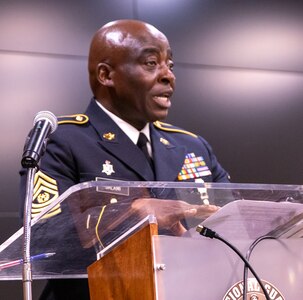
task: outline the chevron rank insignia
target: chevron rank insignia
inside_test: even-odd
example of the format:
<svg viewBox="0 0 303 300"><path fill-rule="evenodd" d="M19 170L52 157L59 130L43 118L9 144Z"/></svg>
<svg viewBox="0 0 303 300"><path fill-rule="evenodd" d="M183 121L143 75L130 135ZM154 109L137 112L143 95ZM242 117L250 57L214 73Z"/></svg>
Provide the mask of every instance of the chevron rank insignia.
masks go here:
<svg viewBox="0 0 303 300"><path fill-rule="evenodd" d="M59 194L56 180L48 176L39 170L35 175L34 184L33 198L32 207L32 218L38 215L42 210L51 205L54 200L58 198ZM45 215L41 218L48 218L58 214L62 211L59 203L51 210Z"/></svg>
<svg viewBox="0 0 303 300"><path fill-rule="evenodd" d="M197 156L193 153L188 153L185 158L184 163L180 172L178 175L178 180L185 180L197 178L205 176L211 175L211 172L205 162L203 157L201 156Z"/></svg>

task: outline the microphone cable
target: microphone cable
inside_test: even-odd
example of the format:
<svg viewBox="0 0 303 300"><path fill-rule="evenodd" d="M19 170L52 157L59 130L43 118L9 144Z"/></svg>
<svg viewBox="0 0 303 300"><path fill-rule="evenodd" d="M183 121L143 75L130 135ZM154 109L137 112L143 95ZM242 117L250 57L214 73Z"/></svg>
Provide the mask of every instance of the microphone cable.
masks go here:
<svg viewBox="0 0 303 300"><path fill-rule="evenodd" d="M252 252L257 245L257 244L266 239L276 239L275 237L271 236L264 235L256 239L250 246L246 253L246 260L249 261L251 256ZM247 300L247 289L248 271L248 267L245 263L244 267L243 280L243 300Z"/></svg>
<svg viewBox="0 0 303 300"><path fill-rule="evenodd" d="M204 226L200 225L198 225L196 229L196 230L200 235L213 239L213 238L217 239L221 241L234 251L241 259L243 261L245 265L251 272L254 276L258 282L263 292L266 299L266 300L270 300L269 295L264 286L261 280L248 261L236 247L231 244L214 231Z"/></svg>

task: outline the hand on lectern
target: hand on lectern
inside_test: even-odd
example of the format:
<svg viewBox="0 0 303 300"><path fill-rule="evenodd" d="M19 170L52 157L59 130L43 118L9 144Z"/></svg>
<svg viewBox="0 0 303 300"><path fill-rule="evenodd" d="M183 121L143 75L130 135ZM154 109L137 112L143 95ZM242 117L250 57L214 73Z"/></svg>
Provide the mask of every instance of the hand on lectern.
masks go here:
<svg viewBox="0 0 303 300"><path fill-rule="evenodd" d="M180 221L183 219L195 217L204 219L208 217L217 211L219 207L212 205L193 205L183 201L177 200L169 200L150 198L140 198L133 201L132 205L132 209L138 214L145 216L151 214L155 216L158 223L159 229L164 229L169 230L175 235L179 236L185 233L186 229Z"/></svg>

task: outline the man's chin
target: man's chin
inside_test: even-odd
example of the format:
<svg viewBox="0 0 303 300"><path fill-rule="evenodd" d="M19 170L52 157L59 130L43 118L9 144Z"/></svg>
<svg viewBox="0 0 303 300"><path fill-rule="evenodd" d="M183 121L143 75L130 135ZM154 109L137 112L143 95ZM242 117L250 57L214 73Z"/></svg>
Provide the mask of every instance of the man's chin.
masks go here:
<svg viewBox="0 0 303 300"><path fill-rule="evenodd" d="M163 121L167 118L168 114L168 110L164 111L161 112L156 114L152 120L151 122L159 121Z"/></svg>

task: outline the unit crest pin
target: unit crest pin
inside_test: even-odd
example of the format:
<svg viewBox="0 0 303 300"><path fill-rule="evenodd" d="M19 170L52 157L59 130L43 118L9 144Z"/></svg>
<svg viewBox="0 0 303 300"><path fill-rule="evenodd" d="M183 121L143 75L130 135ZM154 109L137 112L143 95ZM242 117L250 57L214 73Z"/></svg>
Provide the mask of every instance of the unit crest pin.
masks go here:
<svg viewBox="0 0 303 300"><path fill-rule="evenodd" d="M103 165L102 173L105 173L107 175L111 175L112 173L116 173L115 172L113 168L113 166L110 161L106 160L104 164Z"/></svg>

